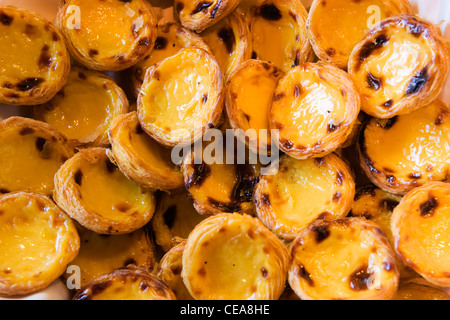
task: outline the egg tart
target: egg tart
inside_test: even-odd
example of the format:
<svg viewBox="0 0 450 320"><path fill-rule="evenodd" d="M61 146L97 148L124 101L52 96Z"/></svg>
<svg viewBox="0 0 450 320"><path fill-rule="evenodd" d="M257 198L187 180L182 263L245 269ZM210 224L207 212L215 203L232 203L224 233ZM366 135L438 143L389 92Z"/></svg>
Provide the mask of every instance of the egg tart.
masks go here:
<svg viewBox="0 0 450 320"><path fill-rule="evenodd" d="M116 84L112 78L105 74L97 71L92 71L82 67L73 66L66 84L48 103L34 107L34 117L39 120L49 123L68 138L68 143L75 147L81 147L108 146L109 144L107 132L113 118L120 114L127 113L129 106L128 100L122 89Z"/></svg>
<svg viewBox="0 0 450 320"><path fill-rule="evenodd" d="M78 253L80 242L76 229L70 218L48 197L40 194L23 192L17 192L0 196L0 231L1 235L0 248L0 295L20 295L33 293L48 286L62 275L67 265L75 258Z"/></svg>
<svg viewBox="0 0 450 320"><path fill-rule="evenodd" d="M449 42L443 38L440 28L421 18L410 15L402 15L394 17L387 18L366 34L355 47L350 57L348 70L354 81L361 96L361 109L366 113L374 117L384 119L412 112L430 103L438 97L445 83L449 69Z"/></svg>
<svg viewBox="0 0 450 320"><path fill-rule="evenodd" d="M199 33L219 22L222 19L232 13L239 4L241 0L214 0L210 1L190 0L174 0L174 14L179 20L183 26L198 33Z"/></svg>
<svg viewBox="0 0 450 320"><path fill-rule="evenodd" d="M431 283L438 286L446 287L450 287L450 278L448 270L450 265L449 254L450 249L449 244L450 199L450 183L436 182L429 182L423 186L415 188L406 195L394 210L391 223L391 228L394 236L395 246L397 253L405 264L410 267Z"/></svg>
<svg viewBox="0 0 450 320"><path fill-rule="evenodd" d="M177 300L171 289L163 282L154 275L149 273L146 269L133 267L129 267L116 270L110 273L102 275L96 278L79 290L72 300Z"/></svg>
<svg viewBox="0 0 450 320"><path fill-rule="evenodd" d="M157 198L157 205L155 213L151 221L151 225L156 242L160 246L164 252L168 252L172 248L177 245L184 239L186 239L195 226L205 218L199 214L194 207L192 201L188 196L187 191L183 191L169 194L165 193L158 193Z"/></svg>
<svg viewBox="0 0 450 320"><path fill-rule="evenodd" d="M279 81L273 96L272 104L269 110L269 116L270 128L278 131L272 136L278 143L281 150L291 156L299 160L315 157L322 157L340 148L351 134L360 110L360 98L350 78L345 72L330 64L320 63L306 63L294 68L283 77Z"/></svg>
<svg viewBox="0 0 450 320"><path fill-rule="evenodd" d="M213 56L200 48L186 48L181 50L176 54L153 66L148 69L137 102L138 117L143 130L164 146L173 147L177 145L189 145L200 138L207 129L218 125L222 114L222 97L223 77L219 65Z"/></svg>
<svg viewBox="0 0 450 320"><path fill-rule="evenodd" d="M81 151L63 164L55 176L55 185L54 198L58 205L75 220L89 230L102 234L118 234L129 233L142 227L149 222L155 212L155 196L152 192L142 188L137 184L127 178L107 156L107 149L101 148L88 148Z"/></svg>
<svg viewBox="0 0 450 320"><path fill-rule="evenodd" d="M280 240L257 219L247 215L235 214L221 214L206 219L197 226L188 237L183 254L182 278L192 297L198 300L275 300L279 298L285 288L286 276L289 260L289 253L284 243Z"/></svg>
<svg viewBox="0 0 450 320"><path fill-rule="evenodd" d="M372 182L385 191L396 194L404 194L416 187L424 184L429 181L443 181L447 179L450 168L450 156L448 149L450 142L450 109L442 102L437 100L429 105L406 115L402 115L389 119L371 119L363 125L359 140L359 149L361 165L365 172Z"/></svg>
<svg viewBox="0 0 450 320"><path fill-rule="evenodd" d="M434 301L443 300L450 300L450 295L441 289L435 287L417 283L411 282L405 283L400 283L397 293L392 300L400 300L407 301L405 300L416 301L427 301L436 300Z"/></svg>
<svg viewBox="0 0 450 320"><path fill-rule="evenodd" d="M51 195L54 188L54 175L62 164L73 155L73 151L66 142L66 138L51 126L43 122L21 117L14 116L0 122L0 192L5 193L16 191L24 191L40 193L47 195Z"/></svg>
<svg viewBox="0 0 450 320"><path fill-rule="evenodd" d="M252 10L250 21L250 32L252 40L252 58L271 62L286 73L292 68L305 62L309 57L311 50L311 46L307 36L306 23L308 14L300 0L259 0L256 6Z"/></svg>
<svg viewBox="0 0 450 320"><path fill-rule="evenodd" d="M145 74L147 69L157 63L175 54L180 50L187 47L195 47L200 48L210 53L211 52L209 47L200 36L189 30L174 22L169 22L161 25L158 25L157 34L153 50L141 61L132 67L131 74L131 82L136 96L137 96L144 80Z"/></svg>
<svg viewBox="0 0 450 320"><path fill-rule="evenodd" d="M294 240L300 231L305 228L316 219L336 219L345 217L349 212L353 203L355 192L355 184L349 168L344 161L333 153L323 158L300 160L284 155L280 158L278 171L273 175L261 175L253 196L258 218L279 237L289 241Z"/></svg>
<svg viewBox="0 0 450 320"><path fill-rule="evenodd" d="M113 158L123 173L143 187L155 190L170 190L183 188L184 184L183 175L180 170L171 159L171 150L161 145L144 132L138 120L136 111L116 117L113 121L109 133Z"/></svg>
<svg viewBox="0 0 450 320"><path fill-rule="evenodd" d="M390 300L396 293L399 281L398 272L395 263L395 254L381 230L374 223L361 218L345 218L332 221L318 220L302 230L290 247L291 257L291 264L288 274L289 284L298 296L303 300Z"/></svg>
<svg viewBox="0 0 450 320"><path fill-rule="evenodd" d="M144 0L123 1L119 0L67 0L61 2L57 16L57 23L63 34L69 51L73 58L90 69L104 71L119 71L130 67L137 63L150 53L154 46L157 33L157 20L155 12L149 2Z"/></svg>
<svg viewBox="0 0 450 320"><path fill-rule="evenodd" d="M47 102L60 90L65 83L70 69L70 58L62 36L58 29L48 20L27 10L11 7L1 7L0 12L0 45L2 49L0 53L0 60L2 64L0 71L0 103L15 105L35 105Z"/></svg>
<svg viewBox="0 0 450 320"><path fill-rule="evenodd" d="M307 25L308 34L315 52L320 60L332 63L343 69L347 69L350 56L354 48L367 32L379 22L389 17L404 14L412 14L413 10L408 0L374 0L352 1L328 0L314 0L309 13ZM338 29L339 34L335 33Z"/></svg>

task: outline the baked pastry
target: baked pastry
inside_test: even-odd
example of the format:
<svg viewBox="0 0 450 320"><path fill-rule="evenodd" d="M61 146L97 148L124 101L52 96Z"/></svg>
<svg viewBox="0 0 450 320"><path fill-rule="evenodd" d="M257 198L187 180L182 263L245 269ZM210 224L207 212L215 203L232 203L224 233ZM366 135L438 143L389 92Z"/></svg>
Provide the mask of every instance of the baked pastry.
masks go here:
<svg viewBox="0 0 450 320"><path fill-rule="evenodd" d="M239 4L241 0L214 0L210 1L190 0L174 0L174 14L179 20L183 26L198 33L202 32L207 28L217 23L222 19L234 11L234 10Z"/></svg>
<svg viewBox="0 0 450 320"><path fill-rule="evenodd" d="M207 129L218 126L222 113L222 97L223 77L219 65L212 55L201 49L195 48L186 48L181 50L176 54L151 67L147 71L144 82L138 97L137 104L138 116L143 130L164 146L173 147L179 145L189 145L200 138Z"/></svg>
<svg viewBox="0 0 450 320"><path fill-rule="evenodd" d="M73 298L73 300L177 300L171 289L163 282L154 275L150 273L145 269L133 267L129 267L116 270L110 273L97 277L79 290Z"/></svg>
<svg viewBox="0 0 450 320"><path fill-rule="evenodd" d="M396 194L404 194L416 187L420 186L429 181L443 181L447 179L450 168L450 155L448 151L448 146L450 142L450 112L447 106L440 100L436 100L429 105L409 114L395 117L391 119L371 119L363 125L359 140L359 149L361 166L371 181L385 191Z"/></svg>
<svg viewBox="0 0 450 320"><path fill-rule="evenodd" d="M336 219L345 217L351 209L355 193L355 184L350 169L335 153L323 158L311 159L300 161L286 155L281 156L278 171L274 174L261 175L253 196L258 218L279 237L289 241L294 240L300 231L305 228L316 219Z"/></svg>
<svg viewBox="0 0 450 320"><path fill-rule="evenodd" d="M101 148L88 148L79 151L76 155L64 163L55 175L55 190L53 196L57 204L75 220L89 230L102 234L118 234L129 233L142 227L149 222L155 212L155 198L154 193L142 188L123 174L107 156L107 149Z"/></svg>
<svg viewBox="0 0 450 320"><path fill-rule="evenodd" d="M332 221L318 220L314 222L301 232L290 246L291 258L291 264L288 274L289 284L299 297L303 300L388 300L395 296L398 287L399 279L398 273L395 263L395 254L381 230L372 222L359 218L345 218Z"/></svg>
<svg viewBox="0 0 450 320"><path fill-rule="evenodd" d="M282 151L295 158L300 160L312 157L322 157L334 151L342 146L350 135L355 124L360 110L360 98L349 76L342 70L330 64L320 63L306 63L293 69L280 79L273 96L273 101L269 111L270 128L277 131L273 137Z"/></svg>
<svg viewBox="0 0 450 320"><path fill-rule="evenodd" d="M307 24L308 35L315 53L321 60L334 64L340 68L347 69L350 55L354 48L367 32L379 22L389 17L404 14L412 14L413 10L408 0L373 0L351 1L329 0L314 0L310 9ZM339 35L335 32L339 29Z"/></svg>
<svg viewBox="0 0 450 320"><path fill-rule="evenodd" d="M0 122L0 189L1 193L6 193L14 191L24 191L40 193L47 195L51 195L54 188L54 183L53 179L56 172L63 163L73 155L73 151L66 142L66 138L54 128L46 123L27 118L14 116L6 119Z"/></svg>
<svg viewBox="0 0 450 320"><path fill-rule="evenodd" d="M258 0L256 7L253 10L249 19L252 42L252 58L271 62L286 73L292 68L305 62L309 58L311 50L311 46L307 36L306 23L308 16L307 12L300 0Z"/></svg>
<svg viewBox="0 0 450 320"><path fill-rule="evenodd" d="M448 73L450 64L448 40L444 39L440 28L421 18L410 15L401 15L385 19L363 37L354 49L350 57L348 69L349 73L352 77L361 96L361 109L371 116L384 119L412 112L430 103L438 97L445 83Z"/></svg>
<svg viewBox="0 0 450 320"><path fill-rule="evenodd" d="M450 263L447 258L449 253L448 241L449 235L448 229L449 229L448 223L450 215L450 183L436 182L429 182L423 186L415 188L406 195L394 210L391 223L391 227L394 237L395 248L397 253L405 264L410 267L432 284L443 287L450 287L450 277L448 272Z"/></svg>
<svg viewBox="0 0 450 320"><path fill-rule="evenodd" d="M400 283L398 290L395 296L392 300L402 300L420 301L422 300L427 301L436 300L434 301L441 300L450 300L450 295L441 289L432 286L411 282L407 282L405 283Z"/></svg>
<svg viewBox="0 0 450 320"><path fill-rule="evenodd" d="M73 65L66 85L48 103L34 107L34 117L39 120L48 123L54 127L66 137L70 145L76 147L105 147L109 145L108 136L107 132L113 118L121 114L128 112L129 105L127 97L121 88L116 84L112 78L103 73L76 66Z"/></svg>
<svg viewBox="0 0 450 320"><path fill-rule="evenodd" d="M0 196L0 231L2 240L0 242L0 295L21 295L35 292L48 286L63 274L67 266L78 254L80 240L75 227L70 218L48 197L36 193L18 192Z"/></svg>
<svg viewBox="0 0 450 320"><path fill-rule="evenodd" d="M157 20L155 12L149 2L144 0L123 1L119 0L67 0L61 2L57 16L57 24L65 38L66 44L73 58L90 69L102 71L120 71L132 66L147 56L154 47L157 31Z"/></svg>
<svg viewBox="0 0 450 320"><path fill-rule="evenodd" d="M182 278L192 297L199 300L277 300L284 290L289 259L288 251L285 245L257 219L247 215L235 214L221 214L203 220L192 232L187 240L183 255Z"/></svg>
<svg viewBox="0 0 450 320"><path fill-rule="evenodd" d="M29 11L13 7L1 7L0 12L0 46L4 49L0 50L0 60L2 64L0 75L0 103L15 105L35 105L47 102L60 90L65 83L70 69L70 57L60 32L53 24L46 19Z"/></svg>
<svg viewBox="0 0 450 320"><path fill-rule="evenodd" d="M111 144L112 155L116 163L123 173L143 187L155 190L164 190L168 191L184 187L183 175L179 167L175 165L171 159L171 150L164 147L154 140L143 131L136 112L132 112L127 114L121 115L114 119L109 131L109 135Z"/></svg>

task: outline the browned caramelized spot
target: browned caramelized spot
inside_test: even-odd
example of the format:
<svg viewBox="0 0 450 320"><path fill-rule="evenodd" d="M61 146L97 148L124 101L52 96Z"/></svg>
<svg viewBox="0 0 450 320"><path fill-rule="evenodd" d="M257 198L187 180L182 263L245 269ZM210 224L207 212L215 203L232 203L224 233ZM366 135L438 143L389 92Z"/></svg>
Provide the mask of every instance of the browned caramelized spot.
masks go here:
<svg viewBox="0 0 450 320"><path fill-rule="evenodd" d="M350 281L350 288L356 291L360 291L367 290L369 285L369 280L371 276L371 274L367 272L368 267L365 265L358 269L351 275L349 279Z"/></svg>
<svg viewBox="0 0 450 320"><path fill-rule="evenodd" d="M294 143L290 140L282 140L284 141L280 141L282 145L286 150L290 150L294 147Z"/></svg>
<svg viewBox="0 0 450 320"><path fill-rule="evenodd" d="M35 34L35 28L34 26L30 24L26 24L25 29L25 31L24 31L26 35L30 37L31 36Z"/></svg>
<svg viewBox="0 0 450 320"><path fill-rule="evenodd" d="M253 59L257 59L257 53L254 51L253 50L251 58Z"/></svg>
<svg viewBox="0 0 450 320"><path fill-rule="evenodd" d="M10 26L13 20L13 17L9 16L5 13L4 12L0 12L0 22L5 26Z"/></svg>
<svg viewBox="0 0 450 320"><path fill-rule="evenodd" d="M342 196L342 195L339 191L337 192L333 195L333 202L339 203Z"/></svg>
<svg viewBox="0 0 450 320"><path fill-rule="evenodd" d="M207 103L208 99L208 94L204 94L202 97L202 103L205 104Z"/></svg>
<svg viewBox="0 0 450 320"><path fill-rule="evenodd" d="M395 184L396 180L397 180L395 176L391 175L387 175L386 177L386 181L389 185L393 186Z"/></svg>
<svg viewBox="0 0 450 320"><path fill-rule="evenodd" d="M60 36L55 32L52 32L52 39L55 43L56 42L60 40Z"/></svg>
<svg viewBox="0 0 450 320"><path fill-rule="evenodd" d="M14 86L9 82L4 82L2 86L5 88L10 89Z"/></svg>
<svg viewBox="0 0 450 320"><path fill-rule="evenodd" d="M150 41L148 37L143 37L145 38L141 38L138 42L138 46L148 46L150 43Z"/></svg>
<svg viewBox="0 0 450 320"><path fill-rule="evenodd" d="M414 94L422 90L422 89L426 84L429 76L428 75L428 67L425 67L424 69L417 73L416 74L411 80L407 87L406 91L406 95Z"/></svg>
<svg viewBox="0 0 450 320"><path fill-rule="evenodd" d="M24 127L26 128L21 129L19 133L19 134L23 136L32 134L36 131L34 129L29 127Z"/></svg>
<svg viewBox="0 0 450 320"><path fill-rule="evenodd" d="M1 194L5 194L11 192L9 190L4 188L0 188L0 192Z"/></svg>
<svg viewBox="0 0 450 320"><path fill-rule="evenodd" d="M82 180L83 174L81 170L79 170L75 173L74 178L75 183L79 185L80 187L82 184Z"/></svg>
<svg viewBox="0 0 450 320"><path fill-rule="evenodd" d="M315 164L319 166L322 166L326 164L326 162L324 158L315 158L314 161Z"/></svg>
<svg viewBox="0 0 450 320"><path fill-rule="evenodd" d="M49 54L50 47L48 45L44 45L41 51L38 61L38 66L41 68L48 68L51 66L52 60L51 56Z"/></svg>
<svg viewBox="0 0 450 320"><path fill-rule="evenodd" d="M216 4L213 8L210 15L211 19L214 19L215 17L215 16L220 8L220 7L222 4L222 0L218 0Z"/></svg>
<svg viewBox="0 0 450 320"><path fill-rule="evenodd" d="M211 172L210 168L207 164L203 163L201 164L194 164L192 165L193 173L190 175L186 184L187 189L189 189L193 187L193 186L198 187L200 187L206 179L210 176Z"/></svg>
<svg viewBox="0 0 450 320"><path fill-rule="evenodd" d="M255 231L253 229L249 229L247 233L248 235L251 239L255 239Z"/></svg>
<svg viewBox="0 0 450 320"><path fill-rule="evenodd" d="M280 10L273 4L264 4L260 7L259 11L261 16L265 19L269 21L277 21L283 18Z"/></svg>
<svg viewBox="0 0 450 320"><path fill-rule="evenodd" d="M436 126L440 126L441 125L445 122L445 118L448 114L448 112L442 112L441 115L440 113L434 123Z"/></svg>
<svg viewBox="0 0 450 320"><path fill-rule="evenodd" d="M326 51L326 53L327 55L332 57L333 56L336 54L336 50L333 48L328 48Z"/></svg>
<svg viewBox="0 0 450 320"><path fill-rule="evenodd" d="M28 91L34 88L43 82L44 82L44 79L42 78L27 78L17 84L16 83L16 88L20 91L25 92L23 91Z"/></svg>
<svg viewBox="0 0 450 320"><path fill-rule="evenodd" d="M386 45L389 40L386 35L382 34L381 34L372 41L367 42L361 49L359 53L359 60L357 63L356 67L356 71L358 71L362 62L363 62L376 50Z"/></svg>
<svg viewBox="0 0 450 320"><path fill-rule="evenodd" d="M378 90L381 88L382 84L382 80L376 77L370 72L369 72L367 76L367 82L369 86L369 88L376 90Z"/></svg>
<svg viewBox="0 0 450 320"><path fill-rule="evenodd" d="M163 216L165 225L170 229L173 227L177 214L177 207L175 206L170 206L165 212Z"/></svg>
<svg viewBox="0 0 450 320"><path fill-rule="evenodd" d="M261 271L263 278L267 279L268 277L268 271L263 267L262 269L261 267Z"/></svg>
<svg viewBox="0 0 450 320"><path fill-rule="evenodd" d="M99 51L95 49L90 49L88 53L88 54L91 58L94 57L94 56L99 54Z"/></svg>
<svg viewBox="0 0 450 320"><path fill-rule="evenodd" d="M382 199L380 203L380 207L381 207L389 211L390 212L392 212L399 203L398 201L390 199Z"/></svg>
<svg viewBox="0 0 450 320"><path fill-rule="evenodd" d="M294 88L294 97L297 98L300 96L301 92L301 86L299 85L295 85Z"/></svg>
<svg viewBox="0 0 450 320"><path fill-rule="evenodd" d="M300 277L306 281L310 287L314 287L314 282L310 274L303 265L300 265L298 266L299 270L298 272Z"/></svg>
<svg viewBox="0 0 450 320"><path fill-rule="evenodd" d="M157 50L162 50L166 48L168 43L168 40L164 37L160 37L162 36L158 37L157 37L155 42L154 49Z"/></svg>
<svg viewBox="0 0 450 320"><path fill-rule="evenodd" d="M424 33L426 29L423 25L417 24L408 24L408 29L410 33L416 37L420 37Z"/></svg>
<svg viewBox="0 0 450 320"><path fill-rule="evenodd" d="M420 213L422 217L428 217L432 216L435 212L435 211L438 206L438 200L430 194L428 200L420 205Z"/></svg>
<svg viewBox="0 0 450 320"><path fill-rule="evenodd" d="M106 168L109 173L113 173L114 171L118 170L117 166L108 159L107 160L106 158L105 163Z"/></svg>
<svg viewBox="0 0 450 320"><path fill-rule="evenodd" d="M330 134L338 130L339 129L339 125L334 125L331 121L328 125L327 129L327 133Z"/></svg>
<svg viewBox="0 0 450 320"><path fill-rule="evenodd" d="M270 206L271 202L270 199L270 195L268 194L263 194L261 197L262 203L268 206Z"/></svg>
<svg viewBox="0 0 450 320"><path fill-rule="evenodd" d="M389 100L382 105L383 107L388 108L392 107L392 106L394 102L391 98L390 100Z"/></svg>
<svg viewBox="0 0 450 320"><path fill-rule="evenodd" d="M87 79L85 73L81 72L78 72L78 77L83 80L86 80Z"/></svg>
<svg viewBox="0 0 450 320"><path fill-rule="evenodd" d="M137 265L137 263L135 259L133 258L129 258L123 263L123 267L126 267L130 265Z"/></svg>
<svg viewBox="0 0 450 320"><path fill-rule="evenodd" d="M39 137L36 140L35 145L38 151L41 152L43 151L45 144L47 141L46 139Z"/></svg>
<svg viewBox="0 0 450 320"><path fill-rule="evenodd" d="M385 261L383 264L383 269L387 270L385 271L389 271L393 270L393 263L389 262L390 261Z"/></svg>
<svg viewBox="0 0 450 320"><path fill-rule="evenodd" d="M218 31L218 37L224 44L227 50L227 52L231 54L233 52L234 46L236 41L234 33L232 28L228 27L224 27Z"/></svg>
<svg viewBox="0 0 450 320"><path fill-rule="evenodd" d="M398 119L398 116L396 116L386 121L385 126L384 124L383 129L388 130L392 128L394 126Z"/></svg>
<svg viewBox="0 0 450 320"><path fill-rule="evenodd" d="M421 179L422 176L421 173L411 173L408 177L411 179L416 180Z"/></svg>
<svg viewBox="0 0 450 320"><path fill-rule="evenodd" d="M278 94L274 94L273 99L273 101L278 101L285 97L285 94L284 93L280 93Z"/></svg>
<svg viewBox="0 0 450 320"><path fill-rule="evenodd" d="M328 226L324 225L320 225L322 226L314 226L311 231L315 233L315 238L317 243L321 243L322 242L329 237L330 233Z"/></svg>
<svg viewBox="0 0 450 320"><path fill-rule="evenodd" d="M143 281L142 281L139 286L140 291L145 292L149 287L150 289L150 285L147 282Z"/></svg>
<svg viewBox="0 0 450 320"><path fill-rule="evenodd" d="M199 1L196 6L192 12L191 15L193 15L203 11L205 12L206 10L214 4L214 1L206 2L208 1Z"/></svg>
<svg viewBox="0 0 450 320"><path fill-rule="evenodd" d="M336 181L335 181L337 185L342 185L344 181L344 174L339 170L338 169L336 176Z"/></svg>
<svg viewBox="0 0 450 320"><path fill-rule="evenodd" d="M183 269L179 266L172 266L171 270L174 275L178 275L181 274L182 270Z"/></svg>
<svg viewBox="0 0 450 320"><path fill-rule="evenodd" d="M176 11L178 15L179 15L184 8L184 3L182 2L178 2L176 5Z"/></svg>
<svg viewBox="0 0 450 320"><path fill-rule="evenodd" d="M122 202L124 203L120 203L116 205L115 204L115 208L121 212L126 212L130 209L131 209L132 206L128 203L126 202Z"/></svg>

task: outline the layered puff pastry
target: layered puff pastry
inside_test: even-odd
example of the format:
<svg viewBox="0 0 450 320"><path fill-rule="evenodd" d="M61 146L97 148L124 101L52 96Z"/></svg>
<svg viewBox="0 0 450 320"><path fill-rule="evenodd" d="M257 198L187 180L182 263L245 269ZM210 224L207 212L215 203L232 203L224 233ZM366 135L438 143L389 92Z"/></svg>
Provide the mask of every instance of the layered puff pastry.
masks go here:
<svg viewBox="0 0 450 320"><path fill-rule="evenodd" d="M0 11L0 47L0 60L2 64L0 72L0 103L15 105L35 105L47 102L62 88L66 81L70 68L70 58L60 31L48 20L30 11L13 7L2 7Z"/></svg>
<svg viewBox="0 0 450 320"><path fill-rule="evenodd" d="M0 231L1 235L0 248L0 295L21 295L33 293L48 286L63 274L68 264L77 256L80 245L80 240L75 226L70 218L48 197L40 194L24 192L17 192L0 196Z"/></svg>
<svg viewBox="0 0 450 320"><path fill-rule="evenodd" d="M111 77L101 72L94 71L78 66L72 66L67 83L55 96L52 100L42 105L34 107L34 118L45 122L52 125L68 139L69 146L77 147L104 147L109 146L108 131L112 121L116 116L128 112L129 104L127 97L122 89L115 82Z"/></svg>
<svg viewBox="0 0 450 320"><path fill-rule="evenodd" d="M399 115L410 113L430 103L438 97L445 83L448 74L450 62L448 41L444 39L440 28L421 18L410 15L401 15L385 19L365 35L355 47L350 57L348 70L354 81L361 96L361 109L366 113L374 117L386 119Z"/></svg>
<svg viewBox="0 0 450 320"><path fill-rule="evenodd" d="M157 19L153 8L148 1L142 0L125 1L117 0L68 0L61 2L57 16L57 23L65 39L68 50L73 58L90 69L102 71L119 71L130 67L144 58L153 49L157 33Z"/></svg>
<svg viewBox="0 0 450 320"><path fill-rule="evenodd" d="M126 177L107 156L107 149L101 148L88 148L79 151L76 155L64 163L55 175L55 189L53 197L58 205L75 220L89 230L102 234L118 234L129 233L142 227L149 222L154 213L156 205L154 193L141 187Z"/></svg>

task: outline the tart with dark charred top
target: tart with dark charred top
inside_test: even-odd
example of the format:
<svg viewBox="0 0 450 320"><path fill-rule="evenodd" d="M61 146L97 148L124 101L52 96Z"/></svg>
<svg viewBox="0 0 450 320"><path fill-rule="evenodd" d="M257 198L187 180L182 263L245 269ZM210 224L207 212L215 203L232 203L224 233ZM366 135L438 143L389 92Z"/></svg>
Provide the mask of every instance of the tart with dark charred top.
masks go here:
<svg viewBox="0 0 450 320"><path fill-rule="evenodd" d="M123 1L119 0L69 0L61 2L57 16L57 23L64 36L68 48L73 58L90 69L104 71L119 71L128 68L137 63L150 53L154 46L157 32L157 20L155 12L149 2L144 0Z"/></svg>
<svg viewBox="0 0 450 320"><path fill-rule="evenodd" d="M378 22L392 16L403 14L412 14L413 10L408 0L370 0L354 1L326 0L315 0L311 7L307 24L308 34L313 48L316 54L321 60L334 64L340 68L347 69L349 58L354 48L365 34ZM339 36L335 33L339 29Z"/></svg>
<svg viewBox="0 0 450 320"><path fill-rule="evenodd" d="M231 14L241 1L242 0L210 0L212 1L204 0L174 0L174 14L179 20L183 26L198 33L199 33L219 22L222 19Z"/></svg>
<svg viewBox="0 0 450 320"><path fill-rule="evenodd" d="M313 157L322 157L340 148L346 141L352 132L360 110L360 98L350 77L342 70L330 64L320 63L306 63L294 68L283 76L279 81L273 96L272 104L269 110L269 116L270 128L276 131L272 138L278 143L280 149L287 154L297 159L305 159Z"/></svg>
<svg viewBox="0 0 450 320"><path fill-rule="evenodd" d="M15 105L35 105L47 102L60 90L65 83L70 69L70 58L62 36L58 29L48 20L27 10L10 7L2 7L0 11L0 47L0 60L2 64L0 75L0 103Z"/></svg>
<svg viewBox="0 0 450 320"><path fill-rule="evenodd" d="M385 19L362 38L351 54L348 69L354 81L361 96L361 108L365 113L378 118L391 118L395 116L410 113L430 103L438 97L445 83L448 74L450 62L448 53L449 43L443 37L440 28L421 18L410 15L401 15Z"/></svg>
<svg viewBox="0 0 450 320"><path fill-rule="evenodd" d="M113 121L109 130L109 134L111 145L112 155L116 163L123 173L143 187L154 190L163 190L168 191L184 187L183 175L179 167L175 165L171 159L171 150L164 147L154 140L142 130L136 111L116 117Z"/></svg>
<svg viewBox="0 0 450 320"><path fill-rule="evenodd" d="M450 183L436 182L430 182L425 185L414 189L407 194L395 209L392 217L391 228L394 236L395 246L397 253L405 264L410 267L432 284L443 287L449 287L450 283L449 268L450 262L448 258L450 249L448 245L449 241L450 199Z"/></svg>
<svg viewBox="0 0 450 320"><path fill-rule="evenodd" d="M102 72L92 71L82 67L73 66L66 84L48 103L34 107L34 117L51 125L67 137L69 145L76 147L104 147L109 146L108 136L107 132L111 124L112 119L121 114L128 112L129 105L127 97L121 88L116 84L112 78Z"/></svg>
<svg viewBox="0 0 450 320"><path fill-rule="evenodd" d="M280 240L257 219L247 215L235 214L221 214L203 220L192 232L187 240L182 259L183 266L182 273L183 280L192 297L198 300L274 300L279 298L285 288L286 276L289 260L289 253L284 243Z"/></svg>
<svg viewBox="0 0 450 320"><path fill-rule="evenodd" d="M102 234L118 234L129 233L142 227L149 222L155 212L155 197L153 192L144 189L134 182L128 179L110 159L107 154L107 149L101 148L88 148L79 151L76 155L63 164L55 176L55 190L53 196L58 205L74 219L87 229Z"/></svg>
<svg viewBox="0 0 450 320"><path fill-rule="evenodd" d="M361 218L345 218L331 221L317 220L302 231L290 246L291 263L288 275L289 284L296 294L303 300L390 300L396 293L399 281L399 277L395 261L395 254L383 232L374 223Z"/></svg>
<svg viewBox="0 0 450 320"><path fill-rule="evenodd" d="M397 116L391 119L371 119L364 124L360 134L359 143L360 162L363 169L372 182L387 192L401 195L406 193L414 188L422 185L429 181L443 181L447 179L450 168L450 155L448 151L448 146L450 142L450 112L447 106L439 100L435 100L433 103L409 114Z"/></svg>
<svg viewBox="0 0 450 320"><path fill-rule="evenodd" d="M252 58L272 62L276 66L285 72L287 72L292 68L306 62L310 56L311 46L307 36L306 23L308 16L307 12L300 0L259 0L255 8L253 8L249 19L252 44Z"/></svg>

